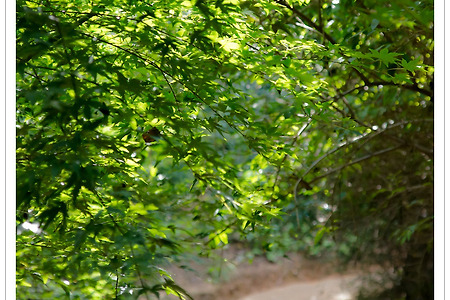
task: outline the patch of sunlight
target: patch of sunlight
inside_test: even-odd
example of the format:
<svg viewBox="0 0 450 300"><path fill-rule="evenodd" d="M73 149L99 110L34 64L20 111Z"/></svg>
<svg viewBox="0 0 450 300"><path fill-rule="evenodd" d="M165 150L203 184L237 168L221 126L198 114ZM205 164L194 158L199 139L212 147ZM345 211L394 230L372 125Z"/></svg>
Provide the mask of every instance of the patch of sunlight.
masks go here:
<svg viewBox="0 0 450 300"><path fill-rule="evenodd" d="M353 298L351 294L347 292L343 292L338 294L332 299L335 300L352 300Z"/></svg>

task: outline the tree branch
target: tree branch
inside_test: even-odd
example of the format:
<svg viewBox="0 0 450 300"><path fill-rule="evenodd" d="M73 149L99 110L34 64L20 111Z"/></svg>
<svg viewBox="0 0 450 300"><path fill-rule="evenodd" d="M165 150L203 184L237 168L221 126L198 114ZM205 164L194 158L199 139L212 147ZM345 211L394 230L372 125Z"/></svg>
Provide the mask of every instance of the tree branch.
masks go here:
<svg viewBox="0 0 450 300"><path fill-rule="evenodd" d="M330 175L347 167L361 162L369 159L389 152L394 151L404 146L404 144L400 145L381 150L370 154L350 162L331 170L309 181L310 184L321 179Z"/></svg>
<svg viewBox="0 0 450 300"><path fill-rule="evenodd" d="M285 7L290 10L300 18L303 22L317 30L318 32L324 36L327 40L333 44L336 44L336 41L326 32L324 30L321 26L315 23L309 18L304 14L292 6L292 7L284 0L275 0L275 2Z"/></svg>
<svg viewBox="0 0 450 300"><path fill-rule="evenodd" d="M289 5L285 0L275 0L275 2L285 7L290 10L300 18L303 22L307 24L313 28L330 42L333 44L337 43L332 36L329 35L320 24L317 24L300 11L294 7ZM416 85L418 84L410 85L399 85L394 83L386 82L376 82L370 83L370 80L362 73L358 70L352 66L353 69L358 75L365 83L365 85L369 86L376 85L393 85L411 90L416 91L431 97L433 94L433 92L421 88Z"/></svg>
<svg viewBox="0 0 450 300"><path fill-rule="evenodd" d="M273 200L273 196L275 192L275 187L277 184L280 176L279 176L281 169L282 164L285 162L288 156L288 154L285 154L278 168L275 176L275 180L273 185L272 188L271 203ZM300 136L312 122L313 120L311 117L306 124L299 130L294 138L291 143L291 147L292 146L296 143L297 140Z"/></svg>
<svg viewBox="0 0 450 300"><path fill-rule="evenodd" d="M321 177L316 178L309 182L304 181L305 176L324 159L329 156L333 154L339 150L356 142L362 140L366 140L365 143L370 139L372 139L381 134L385 133L385 132L394 128L408 124L414 123L429 122L434 122L434 119L416 119L399 122L381 130L377 130L354 139L348 142L341 143L336 147L324 154L312 163L299 179L297 181L294 187L294 199L297 193L298 187L303 182L308 185L313 182L321 178L325 177L325 175L321 175ZM400 147L406 145L410 145L416 148L423 153L433 155L433 151L431 151L423 146L419 145L406 141L402 139L395 139L403 144L392 148ZM361 158L359 161L355 161L346 165L350 165L361 161ZM376 154L375 152L372 156L366 157L363 159L368 159ZM326 173L328 175L337 171L335 168L335 171ZM394 136L386 133L387 136L391 138Z"/></svg>
<svg viewBox="0 0 450 300"><path fill-rule="evenodd" d="M405 85L397 84L393 82L380 81L376 81L374 82L365 82L365 85L368 86L375 86L382 85L391 86L395 86L399 88L404 88L409 90L418 92L430 97L434 96L433 95L433 91L431 91L421 88L416 85Z"/></svg>

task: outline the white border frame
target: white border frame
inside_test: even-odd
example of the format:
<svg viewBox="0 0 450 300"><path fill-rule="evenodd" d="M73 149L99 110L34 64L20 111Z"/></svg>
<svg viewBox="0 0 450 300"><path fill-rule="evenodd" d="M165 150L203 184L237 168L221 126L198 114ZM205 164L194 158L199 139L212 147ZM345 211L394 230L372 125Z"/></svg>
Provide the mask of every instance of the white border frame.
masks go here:
<svg viewBox="0 0 450 300"><path fill-rule="evenodd" d="M434 261L435 299L447 299L445 286L450 286L449 278L445 276L445 270L448 269L449 261L445 256L446 250L450 248L447 236L450 231L450 221L445 221L445 216L449 214L450 205L446 205L446 198L445 187L450 185L450 176L445 176L445 170L448 170L450 159L445 159L445 149L449 149L447 146L449 139L445 139L450 131L450 121L445 122L445 115L449 115L450 105L446 105L446 97L445 88L449 82L448 77L446 78L445 70L448 69L448 60L445 59L445 49L449 49L448 42L445 38L446 32L450 32L449 28L450 22L445 22L445 16L449 14L450 5L443 0L435 0L435 20L434 24L435 42L435 85L434 83L435 115L434 129L435 131L434 144L435 188L434 199L435 203L434 240L434 248L435 254Z"/></svg>
<svg viewBox="0 0 450 300"><path fill-rule="evenodd" d="M0 18L3 22L5 27L3 31L5 35L5 43L2 52L5 61L3 73L4 77L2 81L5 84L4 95L5 96L3 106L4 118L0 119L6 126L4 138L5 144L2 149L4 148L5 170L1 170L5 177L1 180L5 188L1 190L4 197L4 206L0 208L5 214L4 218L0 218L0 223L3 223L5 235L5 244L2 248L4 249L5 266L4 277L0 286L0 299L16 299L16 283L15 272L16 266L15 243L15 218L16 196L15 147L15 122L16 118L15 113L15 77L16 47L15 45L16 1L5 0L4 7L1 11L3 18Z"/></svg>

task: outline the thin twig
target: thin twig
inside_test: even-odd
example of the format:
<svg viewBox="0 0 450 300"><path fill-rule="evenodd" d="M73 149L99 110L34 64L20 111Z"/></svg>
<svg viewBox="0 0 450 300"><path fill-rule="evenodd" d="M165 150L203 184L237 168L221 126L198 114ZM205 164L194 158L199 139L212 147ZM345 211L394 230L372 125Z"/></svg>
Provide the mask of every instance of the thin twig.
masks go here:
<svg viewBox="0 0 450 300"><path fill-rule="evenodd" d="M358 141L365 139L372 139L377 136L387 131L395 128L401 126L412 123L429 122L434 122L434 119L415 119L411 120L408 120L396 123L381 130L374 130L373 133L368 133L352 140L348 142L341 143L336 147L324 154L312 163L299 179L297 181L294 187L294 199L296 199L297 192L299 184L303 181L307 174L309 174L311 170L319 164L322 160L336 152L342 148L350 145ZM404 144L409 144L402 140L400 141Z"/></svg>
<svg viewBox="0 0 450 300"><path fill-rule="evenodd" d="M404 144L400 145L381 150L370 154L350 162L331 170L309 181L309 183L312 183L318 180L328 176L347 167L361 162L368 159L396 150L404 146Z"/></svg>
<svg viewBox="0 0 450 300"><path fill-rule="evenodd" d="M287 8L293 12L295 14L300 17L303 22L317 30L320 33L329 41L333 44L336 44L336 41L326 32L317 24L315 23L309 18L301 12L294 7L289 5L285 0L275 0L275 2Z"/></svg>
<svg viewBox="0 0 450 300"><path fill-rule="evenodd" d="M274 0L279 4L287 8L299 17L302 21L315 29L332 44L336 44L336 42L328 33L324 31L323 27L322 27L314 22L304 14L294 7L289 5L285 0ZM433 94L433 92L420 88L417 84L411 85L401 85L390 82L380 81L371 83L369 79L362 73L357 69L355 67L351 66L358 75L365 83L365 85L369 86L376 85L392 85L411 90L416 91L431 97Z"/></svg>
<svg viewBox="0 0 450 300"><path fill-rule="evenodd" d="M107 212L109 217L112 221L114 225L117 229L122 235L125 235L125 231L121 228L111 213ZM143 288L147 287L143 280L142 277L138 264L135 263L136 271L140 283ZM98 192L94 191L93 192L94 194L103 206L106 208L107 206L106 204ZM130 242L129 245L130 249L132 256L132 257L136 257L133 248L133 247ZM150 299L147 294L147 292L145 292L145 296L147 300L151 300Z"/></svg>
<svg viewBox="0 0 450 300"><path fill-rule="evenodd" d="M278 167L274 183L272 187L272 193L271 197L273 200L273 196L275 191L275 186L276 186L278 182L282 164L285 162L288 156L288 154L285 154L279 166ZM312 122L314 120L311 118L309 118L308 122L298 131L296 135L292 141L290 145L293 146L296 142L299 137L306 129Z"/></svg>
<svg viewBox="0 0 450 300"><path fill-rule="evenodd" d="M218 233L216 234L207 241L206 240L205 245L207 245L212 242L215 238L227 230L231 227L235 225L238 222L236 221L232 222L232 223L228 225L224 228Z"/></svg>
<svg viewBox="0 0 450 300"><path fill-rule="evenodd" d="M102 39L96 37L86 33L81 33L81 34L98 40L109 45L117 48L125 52L137 57L147 63L154 67L163 74L164 78L168 83L170 88L171 88L170 84L165 76L169 76L177 82L181 84L198 99L204 104L208 107L221 119L228 124L228 125L242 136L247 139L247 136L238 128L232 124L230 122L227 118L223 117L220 113L203 99L198 93L175 77L163 69L154 62L141 55L121 46L115 44ZM260 150L255 149L259 154Z"/></svg>
<svg viewBox="0 0 450 300"><path fill-rule="evenodd" d="M116 281L115 290L116 298L114 299L118 300L119 298L118 288L119 282L119 272L117 268L116 271Z"/></svg>

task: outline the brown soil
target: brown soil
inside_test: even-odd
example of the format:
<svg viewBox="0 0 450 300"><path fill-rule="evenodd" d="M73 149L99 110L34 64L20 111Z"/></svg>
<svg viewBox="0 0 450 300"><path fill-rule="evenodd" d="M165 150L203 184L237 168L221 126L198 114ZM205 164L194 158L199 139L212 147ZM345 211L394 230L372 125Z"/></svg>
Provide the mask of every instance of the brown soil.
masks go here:
<svg viewBox="0 0 450 300"><path fill-rule="evenodd" d="M338 272L334 264L316 259L306 259L299 254L293 254L286 258L281 258L275 263L269 261L263 257L256 257L251 264L243 257L244 250L235 247L224 252L225 261L220 269L220 277L213 281L214 276L209 275L207 270L211 263L190 263L190 272L184 269L171 267L169 271L173 276L174 280L182 287L196 300L273 300L277 299L294 300L349 300L354 298L361 283L361 278L360 274L369 272L354 268L343 273ZM174 296L166 296L161 299L179 299Z"/></svg>

